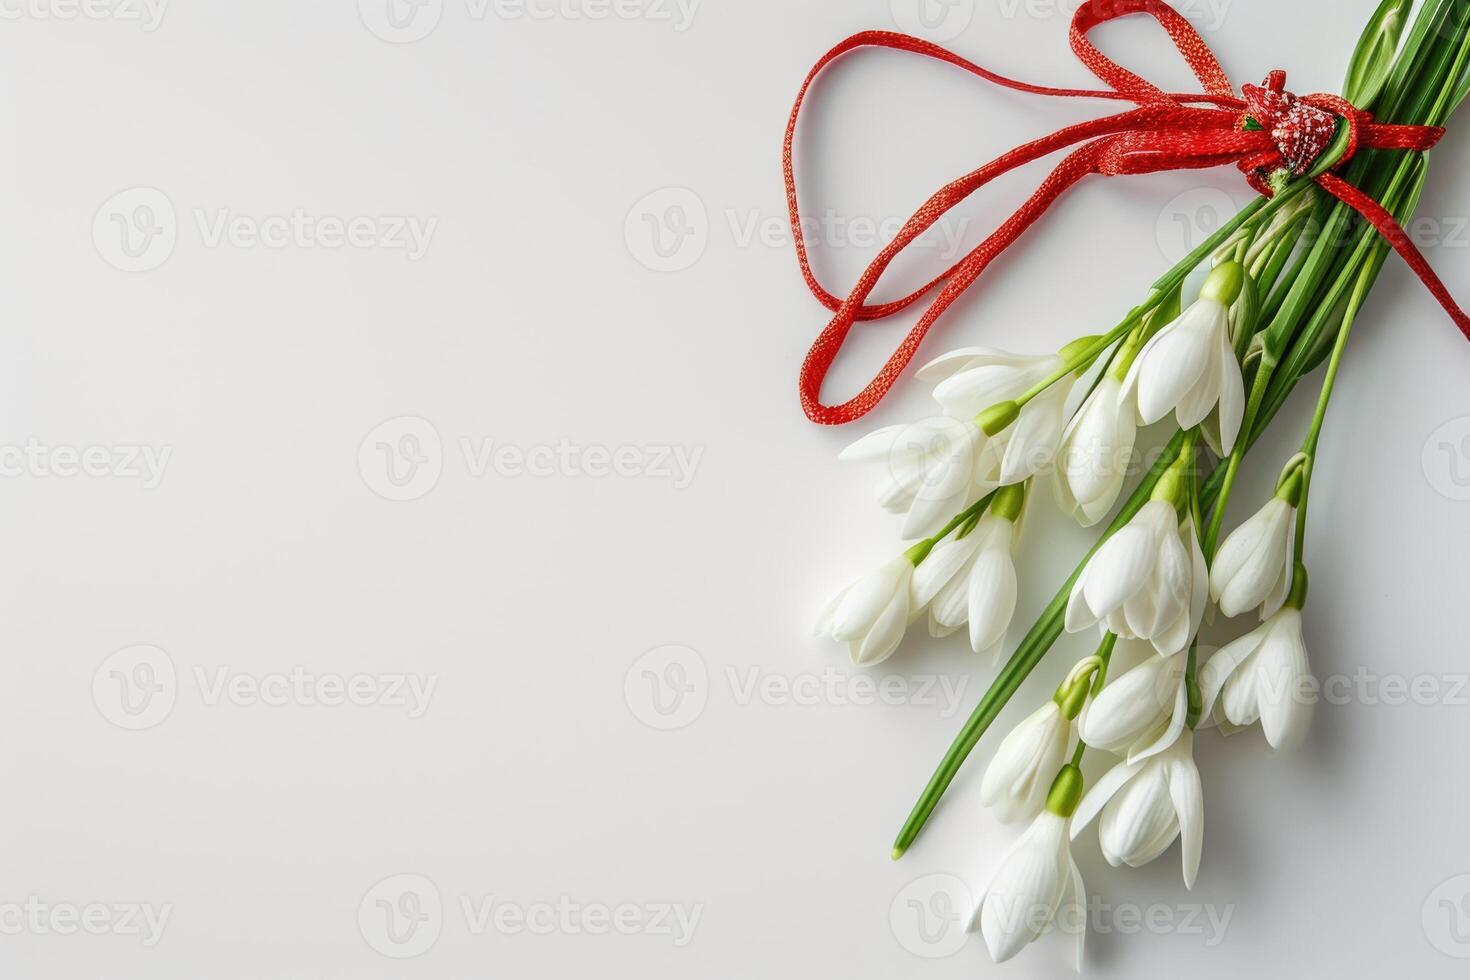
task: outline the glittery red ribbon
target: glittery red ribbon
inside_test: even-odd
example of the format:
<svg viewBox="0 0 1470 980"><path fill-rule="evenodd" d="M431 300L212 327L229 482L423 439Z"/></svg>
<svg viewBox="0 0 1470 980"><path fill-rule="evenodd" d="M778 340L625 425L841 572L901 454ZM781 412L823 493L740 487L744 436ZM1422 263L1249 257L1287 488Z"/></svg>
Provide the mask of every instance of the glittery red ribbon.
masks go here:
<svg viewBox="0 0 1470 980"><path fill-rule="evenodd" d="M1268 175L1280 169L1305 175L1332 141L1340 117L1350 129L1346 150L1334 170L1363 148L1426 151L1444 135L1442 128L1380 124L1336 95L1294 95L1284 89L1285 73L1272 71L1263 86L1245 85L1239 98L1211 50L1184 17L1161 0L1089 0L1074 15L1070 35L1073 52L1110 90L1081 90L1032 85L996 74L928 41L897 33L870 30L850 37L825 54L808 75L797 96L785 134L783 162L789 212L801 272L814 296L835 314L805 357L799 385L803 410L814 423L843 424L863 416L883 398L912 358L933 322L1064 192L1088 174L1119 175L1238 165L1254 188L1269 197ZM906 222L892 242L882 249L844 299L825 289L811 270L798 207L792 152L799 112L813 80L834 60L862 46L903 50L943 61L1006 88L1045 96L1102 98L1133 102L1135 109L1071 126L1024 144L941 188ZM999 175L1077 143L1026 202L992 234L942 274L901 299L869 306L868 298L892 260L960 202ZM1204 88L1203 94L1169 94L1106 58L1086 37L1100 23L1132 13L1148 13L1161 24ZM917 302L938 286L938 294L879 373L856 397L835 406L821 402L821 385L855 322L885 318ZM1470 320L1396 221L1377 201L1329 171L1314 178L1321 187L1362 214L1406 261L1469 339ZM1251 118L1260 128L1245 128Z"/></svg>

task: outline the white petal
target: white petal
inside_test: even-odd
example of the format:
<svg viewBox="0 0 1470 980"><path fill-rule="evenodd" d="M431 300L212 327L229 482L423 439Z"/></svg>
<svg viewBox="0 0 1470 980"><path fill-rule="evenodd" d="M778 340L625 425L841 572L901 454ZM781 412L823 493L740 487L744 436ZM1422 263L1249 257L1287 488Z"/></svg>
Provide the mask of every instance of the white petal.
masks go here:
<svg viewBox="0 0 1470 980"><path fill-rule="evenodd" d="M1243 662L1257 650L1262 640L1262 636L1259 631L1253 631L1233 641L1219 650L1199 668L1198 679L1203 701L1203 716L1210 715L1217 699L1226 683Z"/></svg>
<svg viewBox="0 0 1470 980"><path fill-rule="evenodd" d="M1295 570L1295 530L1294 526L1287 536L1287 551L1279 576L1262 605L1260 615L1263 622L1273 616L1281 609L1289 595Z"/></svg>
<svg viewBox="0 0 1470 980"><path fill-rule="evenodd" d="M892 599L901 580L906 586L913 567L907 558L901 556L876 569L849 587L833 611L829 624L831 635L839 641L857 640L864 636Z"/></svg>
<svg viewBox="0 0 1470 980"><path fill-rule="evenodd" d="M848 446L839 453L838 460L846 462L875 462L887 459L892 451L900 435L911 426L905 425L893 425L876 430L862 437Z"/></svg>
<svg viewBox="0 0 1470 980"><path fill-rule="evenodd" d="M1169 662L1159 657L1151 657L1135 668L1123 671L1107 683L1089 707L1079 726L1083 742L1109 752L1120 752L1155 727L1173 705L1173 691L1167 691Z"/></svg>
<svg viewBox="0 0 1470 980"><path fill-rule="evenodd" d="M1152 570L1157 551L1155 536L1151 528L1140 526L1136 519L1107 540L1088 562L1084 590L1087 604L1094 614L1101 616L1118 609L1145 584Z"/></svg>
<svg viewBox="0 0 1470 980"><path fill-rule="evenodd" d="M1204 343L1209 355L1201 372L1186 393L1180 398L1175 411L1177 421L1181 428L1191 428L1202 423L1218 402L1220 391L1220 349L1213 333Z"/></svg>
<svg viewBox="0 0 1470 980"><path fill-rule="evenodd" d="M1065 821L1053 814L1044 811L1032 825L998 871L981 903L979 914L981 931L992 959L997 963L1005 962L1038 937L1049 923L1052 916L1036 914L1049 908L1053 916L1062 891L1062 870L1058 859L1062 852Z"/></svg>
<svg viewBox="0 0 1470 980"><path fill-rule="evenodd" d="M1065 888L1059 908L1059 916L1065 909L1067 913L1061 917L1063 931L1075 931L1076 937L1074 967L1075 971L1081 973L1087 929L1087 901L1084 883L1077 864L1068 854L1069 882Z"/></svg>
<svg viewBox="0 0 1470 980"><path fill-rule="evenodd" d="M1110 800L1144 767L1142 763L1135 765L1120 763L1110 769L1085 793L1072 818L1071 836L1074 841L1082 830L1096 818Z"/></svg>
<svg viewBox="0 0 1470 980"><path fill-rule="evenodd" d="M1098 620L1087 605L1085 597L1085 584L1087 580L1087 571L1085 567L1072 588L1066 611L1064 624L1066 631L1070 633L1077 632L1096 624Z"/></svg>
<svg viewBox="0 0 1470 980"><path fill-rule="evenodd" d="M1035 356L1021 355L993 348L979 347L968 347L946 353L926 364L917 371L915 377L927 383L936 383L967 367L989 364L1003 364L1019 368L1024 367L1036 360Z"/></svg>
<svg viewBox="0 0 1470 980"><path fill-rule="evenodd" d="M912 579L911 594L914 609L921 609L934 599L941 589L956 578L976 552L978 543L973 534L961 539L949 538L935 546L928 555L916 568Z"/></svg>
<svg viewBox="0 0 1470 980"><path fill-rule="evenodd" d="M1177 676L1178 680L1175 692L1175 700L1169 723L1157 740L1135 750L1131 748L1127 759L1130 763L1144 761L1172 747L1186 731L1188 708L1187 688L1184 682L1183 674L1187 653L1182 652L1172 659L1167 676Z"/></svg>
<svg viewBox="0 0 1470 980"><path fill-rule="evenodd" d="M1262 727L1269 744L1276 749L1291 747L1303 738L1309 726L1313 703L1303 682L1311 676L1305 646L1302 636L1300 612L1294 609L1287 609L1280 614L1260 650L1257 669L1261 676L1257 689Z"/></svg>
<svg viewBox="0 0 1470 980"><path fill-rule="evenodd" d="M1218 571L1212 575L1211 586L1223 614L1231 618L1264 602L1279 579L1281 566L1286 562L1295 511L1284 501L1274 498L1234 532L1221 547L1216 567Z"/></svg>
<svg viewBox="0 0 1470 980"><path fill-rule="evenodd" d="M1177 817L1170 799L1162 760L1155 759L1145 764L1136 776L1120 789L1104 809L1099 824L1099 840L1105 855L1112 864L1125 863L1135 868L1152 861L1166 849L1178 833Z"/></svg>
<svg viewBox="0 0 1470 980"><path fill-rule="evenodd" d="M1221 360L1218 410L1222 456L1230 454L1239 435L1245 406L1245 396L1241 371L1226 334L1222 341L1225 347Z"/></svg>
<svg viewBox="0 0 1470 980"><path fill-rule="evenodd" d="M1182 758L1173 761L1168 771L1170 792L1180 829L1183 881L1191 890L1196 880L1202 854L1203 826L1204 816L1202 784L1197 767L1190 755L1184 754Z"/></svg>
<svg viewBox="0 0 1470 980"><path fill-rule="evenodd" d="M851 587L848 586L839 591L824 607L817 619L814 628L814 635L821 636L830 636L836 613Z"/></svg>
<svg viewBox="0 0 1470 980"><path fill-rule="evenodd" d="M970 572L968 595L968 614L972 649L977 653L994 645L1003 639L1013 616L1017 600L1017 575L1009 549L988 548L978 555Z"/></svg>
<svg viewBox="0 0 1470 980"><path fill-rule="evenodd" d="M1001 465L999 479L1003 486L1021 482L1040 472L1052 463L1063 426L1063 410L1072 385L1070 376L1055 383L1023 408L1006 444L1006 451Z"/></svg>
<svg viewBox="0 0 1470 980"><path fill-rule="evenodd" d="M875 666L888 658L896 650L902 639L909 620L908 594L905 582L905 588L894 595L859 645L853 657L854 664L864 666Z"/></svg>
<svg viewBox="0 0 1470 980"><path fill-rule="evenodd" d="M1143 423L1152 424L1173 410L1194 387L1211 359L1213 335L1214 306L1223 310L1218 303L1199 301L1184 312L1178 320L1162 329L1138 356L1135 366L1138 372L1137 381L1138 416Z"/></svg>

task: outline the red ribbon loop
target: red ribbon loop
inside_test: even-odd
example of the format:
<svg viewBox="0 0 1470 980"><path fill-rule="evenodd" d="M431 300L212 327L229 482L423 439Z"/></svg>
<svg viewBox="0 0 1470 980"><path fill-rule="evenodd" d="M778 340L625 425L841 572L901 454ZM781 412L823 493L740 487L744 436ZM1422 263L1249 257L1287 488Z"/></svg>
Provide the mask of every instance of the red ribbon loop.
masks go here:
<svg viewBox="0 0 1470 980"><path fill-rule="evenodd" d="M798 382L803 410L813 422L839 425L862 417L883 398L912 359L929 328L947 308L1069 188L1090 173L1110 176L1238 165L1256 190L1270 196L1269 173L1283 168L1299 175L1307 173L1333 138L1339 116L1350 126L1347 149L1338 167L1362 147L1425 151L1444 135L1440 128L1380 124L1336 95L1295 96L1285 90L1285 73L1273 72L1262 86L1245 86L1240 98L1213 53L1186 19L1162 0L1091 0L1076 11L1070 33L1073 52L1109 90L1084 90L1035 85L1004 77L923 39L885 31L867 31L849 37L822 56L801 85L788 122L782 151L789 214L801 273L815 298L835 314L806 355ZM936 191L876 256L844 299L824 288L812 271L800 219L793 164L793 143L801 107L816 76L836 59L861 47L891 48L940 60L1005 88L1051 97L1100 98L1133 102L1137 108L1071 126L1021 145ZM1055 152L1073 147L1028 200L987 238L939 276L899 300L869 305L868 299L893 259L962 201L1001 174ZM1098 24L1133 13L1147 13L1163 27L1205 90L1201 93L1169 94L1105 57L1086 36ZM878 374L856 397L835 406L821 402L822 384L855 322L889 317L922 299L938 286L940 291ZM1470 339L1470 321L1397 222L1378 202L1330 172L1315 181L1364 216L1405 260ZM1256 119L1261 129L1245 129L1246 116Z"/></svg>

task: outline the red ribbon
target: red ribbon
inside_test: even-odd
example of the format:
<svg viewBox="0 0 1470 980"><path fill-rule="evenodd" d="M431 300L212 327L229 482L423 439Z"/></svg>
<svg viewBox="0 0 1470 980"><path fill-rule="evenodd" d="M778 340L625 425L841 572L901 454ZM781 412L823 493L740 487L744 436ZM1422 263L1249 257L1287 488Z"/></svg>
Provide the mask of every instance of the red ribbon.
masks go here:
<svg viewBox="0 0 1470 980"><path fill-rule="evenodd" d="M1294 96L1284 89L1285 73L1273 71L1263 86L1245 86L1239 98L1211 50L1184 17L1161 0L1090 0L1076 12L1069 33L1074 54L1112 90L1093 91L1033 85L996 74L928 41L897 33L874 30L853 35L826 53L808 74L797 96L784 137L783 164L789 212L801 272L812 293L834 316L805 357L799 385L803 409L812 422L839 425L862 417L882 399L911 360L931 325L1061 194L1088 174L1119 175L1238 165L1254 188L1270 197L1269 173L1280 168L1304 175L1333 138L1339 116L1348 125L1350 139L1339 167L1361 148L1427 151L1444 135L1440 127L1384 125L1335 95ZM882 47L911 52L946 62L1005 88L1053 97L1114 99L1136 103L1135 109L1071 126L1024 144L941 188L916 212L871 263L845 299L825 290L811 269L801 224L793 167L793 140L802 104L815 77L838 57L861 47ZM867 299L892 260L955 206L997 176L1079 142L1014 214L956 264L909 295L891 302L869 305ZM1086 37L1100 23L1132 13L1148 13L1163 26L1205 90L1199 94L1169 94L1106 58ZM855 322L885 318L917 302L938 286L938 294L879 373L855 398L836 406L820 400L823 381ZM1314 178L1318 185L1362 214L1407 262L1470 340L1470 320L1393 217L1377 201L1329 171ZM1245 129L1249 117L1262 128Z"/></svg>

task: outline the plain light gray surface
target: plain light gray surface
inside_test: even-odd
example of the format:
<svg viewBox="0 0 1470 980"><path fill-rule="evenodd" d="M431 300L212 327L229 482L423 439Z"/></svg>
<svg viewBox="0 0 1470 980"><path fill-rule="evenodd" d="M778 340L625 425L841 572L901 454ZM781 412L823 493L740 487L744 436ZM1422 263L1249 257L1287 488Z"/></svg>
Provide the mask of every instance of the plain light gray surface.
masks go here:
<svg viewBox="0 0 1470 980"><path fill-rule="evenodd" d="M27 2L3 5L1 126L9 143L0 239L0 514L6 675L0 683L0 971L7 976L141 978L1059 976L1062 944L1041 943L1001 971L946 918L1012 837L976 800L988 739L905 861L889 861L889 841L942 750L994 672L962 645L914 635L870 684L809 628L828 592L897 548L895 525L871 504L869 477L834 460L859 432L928 411L911 380L859 428L819 430L799 415L794 382L801 355L826 318L795 273L776 158L789 101L808 66L837 39L864 27L920 29L1003 73L1059 84L1089 84L1064 43L1071 0L954 0L926 11L905 0L499 3L430 0L390 21L385 2ZM1295 755L1272 758L1258 733L1199 739L1207 812L1203 871L1192 894L1180 884L1177 847L1142 871L1107 868L1090 834L1077 852L1096 910L1087 963L1091 976L1462 976L1470 953L1470 867L1463 754L1470 729L1464 558L1470 519L1470 348L1397 261L1391 259L1349 353L1324 440L1308 555L1314 580L1306 627L1316 673L1354 679ZM834 69L802 134L800 168L817 235L818 272L841 292L877 248L870 229L902 219L935 187L1021 140L1109 108L1009 94L910 56L872 52ZM1249 193L1233 171L1094 182L1075 191L936 328L926 354L977 342L1036 352L1113 322L1162 269ZM1283 65L1297 91L1335 89L1370 1L1188 4L1238 85ZM1438 152L1422 207L1431 260L1467 298L1470 139L1458 133ZM1027 523L1020 627L1041 607L1089 539L1044 505ZM1231 524L1259 501L1307 422L1311 395L1302 393L1253 456ZM1174 89L1189 81L1156 31L1131 23L1098 32L1106 49ZM1036 169L999 183L946 229L974 243L1041 177ZM854 392L898 340L899 324L860 327L830 391ZM1086 643L1063 641L1000 722L1029 713ZM884 296L942 266L944 243L897 267Z"/></svg>

